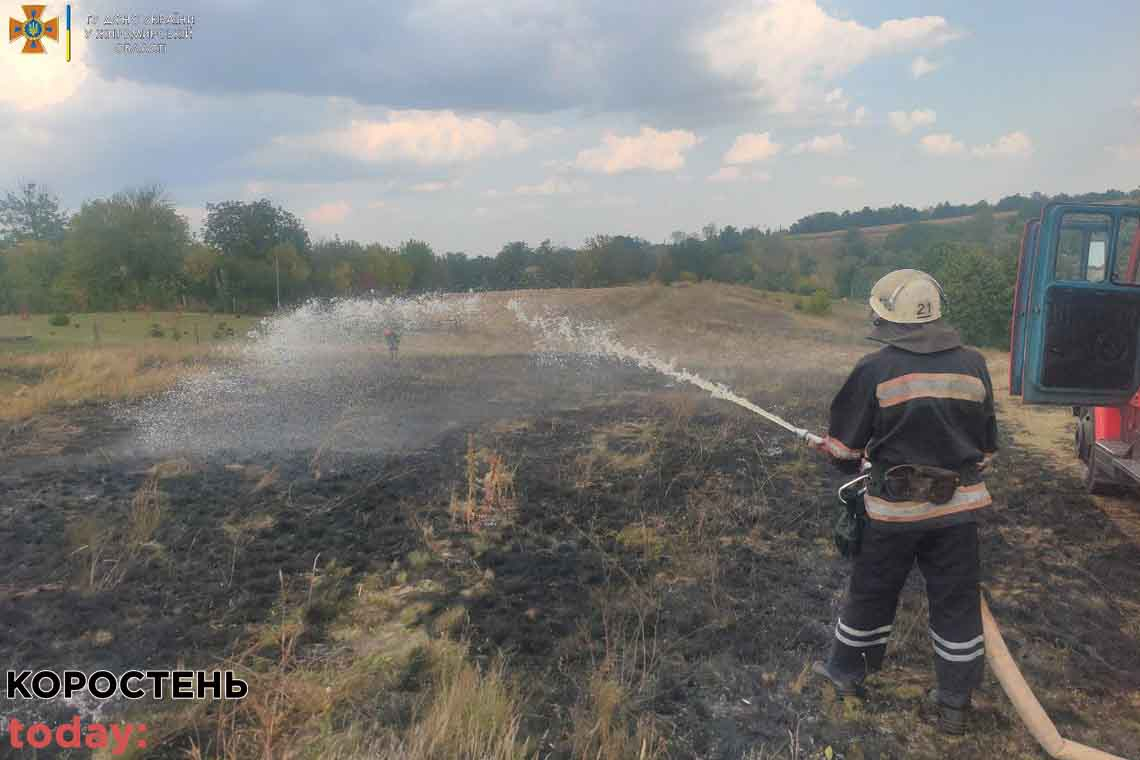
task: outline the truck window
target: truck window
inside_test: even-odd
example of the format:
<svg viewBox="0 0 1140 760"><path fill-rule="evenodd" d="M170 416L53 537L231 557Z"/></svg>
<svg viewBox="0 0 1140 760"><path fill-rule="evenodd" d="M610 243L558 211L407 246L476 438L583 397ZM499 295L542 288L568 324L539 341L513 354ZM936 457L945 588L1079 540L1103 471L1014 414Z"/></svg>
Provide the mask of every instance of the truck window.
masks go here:
<svg viewBox="0 0 1140 760"><path fill-rule="evenodd" d="M1063 216L1058 239L1055 272L1055 279L1061 281L1103 282L1106 278L1107 247L1113 218L1106 214L1089 214L1071 213Z"/></svg>
<svg viewBox="0 0 1140 760"><path fill-rule="evenodd" d="M1117 238L1117 250L1113 281L1120 284L1136 285L1140 283L1140 261L1133 262L1134 254L1140 259L1140 251L1136 248L1138 231L1140 227L1140 217L1134 216L1126 216L1121 218Z"/></svg>

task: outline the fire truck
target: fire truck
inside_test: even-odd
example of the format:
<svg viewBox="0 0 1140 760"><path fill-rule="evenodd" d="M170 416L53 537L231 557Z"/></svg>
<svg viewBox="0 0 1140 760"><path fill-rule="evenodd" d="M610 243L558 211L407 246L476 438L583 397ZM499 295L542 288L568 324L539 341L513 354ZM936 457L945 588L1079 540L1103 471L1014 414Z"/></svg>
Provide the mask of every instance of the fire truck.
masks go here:
<svg viewBox="0 0 1140 760"><path fill-rule="evenodd" d="M1039 218L1027 223L1022 236L1011 326L1010 393L1027 403L1071 406L1077 419L1074 450L1085 466L1087 491L1098 494L1120 487L1140 484L1140 283L1140 205L1061 203L1046 204Z"/></svg>

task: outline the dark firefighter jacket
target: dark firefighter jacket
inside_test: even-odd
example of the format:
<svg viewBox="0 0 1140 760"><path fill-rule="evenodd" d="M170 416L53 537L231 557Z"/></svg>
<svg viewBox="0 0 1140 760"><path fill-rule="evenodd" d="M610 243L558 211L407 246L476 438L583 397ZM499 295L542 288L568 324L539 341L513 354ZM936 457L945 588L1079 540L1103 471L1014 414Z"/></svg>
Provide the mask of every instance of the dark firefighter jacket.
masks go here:
<svg viewBox="0 0 1140 760"><path fill-rule="evenodd" d="M992 503L981 475L981 467L997 449L993 389L984 358L977 352L962 346L956 332L939 322L914 327L879 323L870 337L887 345L859 361L831 405L829 433L823 445L837 463L854 470L864 458L872 464L872 478L865 500L868 518L884 523L925 528L973 521L973 512ZM944 504L890 500L875 486L881 473L893 466L906 464L932 466L958 472L961 480L952 498Z"/></svg>

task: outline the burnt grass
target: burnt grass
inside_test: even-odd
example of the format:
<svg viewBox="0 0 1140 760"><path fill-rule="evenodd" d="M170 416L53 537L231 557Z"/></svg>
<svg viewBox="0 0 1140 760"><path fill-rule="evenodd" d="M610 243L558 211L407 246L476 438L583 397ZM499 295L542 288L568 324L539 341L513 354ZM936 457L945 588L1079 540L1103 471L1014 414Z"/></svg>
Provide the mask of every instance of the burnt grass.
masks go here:
<svg viewBox="0 0 1140 760"><path fill-rule="evenodd" d="M412 601L425 605L424 623L458 604L467 610L466 635L479 661L503 656L525 693L523 730L544 757L569 757L572 720L592 673L605 672L625 686L629 719L652 714L667 758L820 757L827 746L839 758L1042 757L990 675L977 698L971 736L951 740L934 733L924 696L933 672L919 574L914 572L903 599L888 664L863 703L843 702L807 674L811 662L826 654L847 571L829 542L833 494L842 477L757 419L687 393L658 391L614 402L450 431L420 450L389 456L324 452L316 478L312 451L249 457L221 453L188 461L159 482L165 516L151 544L112 588L89 588L90 567L77 524L121 524L156 461L143 458L105 462L73 443L70 458L6 457L0 480L0 669L128 669L215 665L240 650L286 595L299 593L313 568L342 574L344 595L364 576L403 573L435 583ZM1075 481L1030 452L1006 446L989 482L997 505L982 515L983 574L992 609L1024 674L1064 736L1131 758L1140 751L1140 568L1136 548L1097 509ZM453 493L464 491L470 442L499 456L514 473L514 504L469 530L448 511ZM337 598L311 611L301 653L327 650L323 629L337 615ZM116 423L89 410L82 436L102 442ZM789 412L818 427L826 414L822 396ZM490 579L486 593L468 594L473 578ZM24 704L8 704L6 715L26 715Z"/></svg>

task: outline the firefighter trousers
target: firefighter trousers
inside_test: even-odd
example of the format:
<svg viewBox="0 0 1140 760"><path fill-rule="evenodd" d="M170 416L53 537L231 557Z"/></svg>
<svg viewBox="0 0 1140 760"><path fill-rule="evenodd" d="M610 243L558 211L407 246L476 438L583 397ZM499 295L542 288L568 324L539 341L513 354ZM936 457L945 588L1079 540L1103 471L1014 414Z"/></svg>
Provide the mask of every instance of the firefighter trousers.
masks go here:
<svg viewBox="0 0 1140 760"><path fill-rule="evenodd" d="M898 597L916 560L924 579L929 606L929 633L941 699L949 704L968 704L970 693L980 685L985 662L980 612L978 531L974 523L937 528L889 529L869 519L864 532L861 552L855 559L851 579L840 618L835 626L833 647L829 663L831 670L847 679L860 681L869 673L880 668L893 629Z"/></svg>

